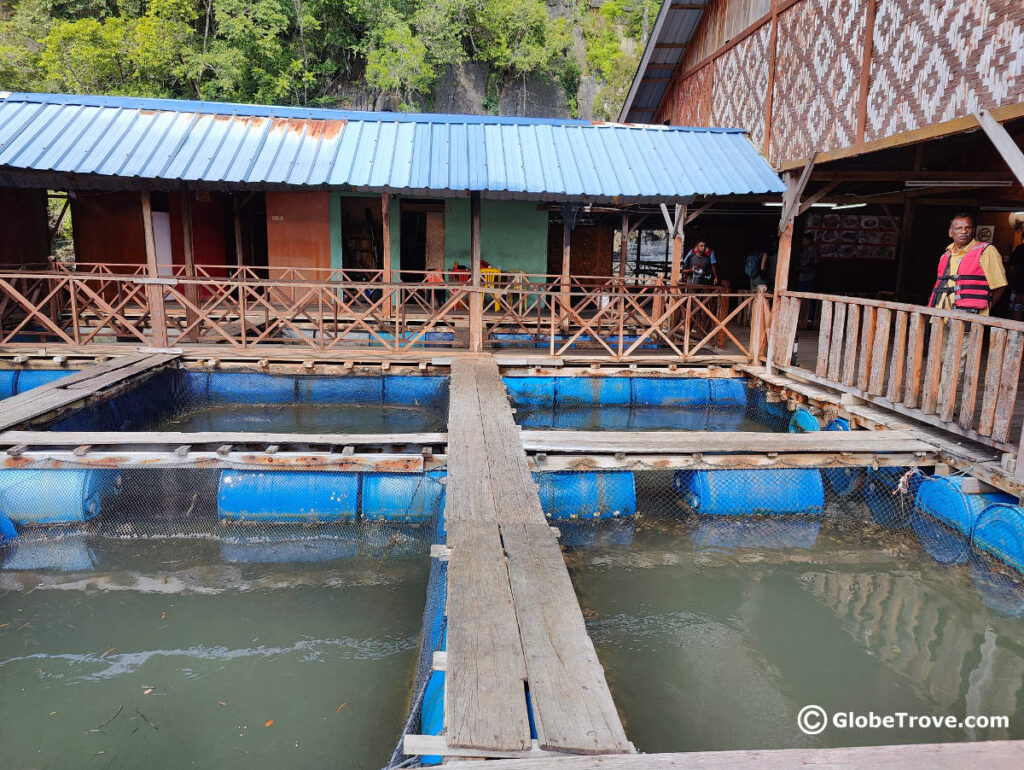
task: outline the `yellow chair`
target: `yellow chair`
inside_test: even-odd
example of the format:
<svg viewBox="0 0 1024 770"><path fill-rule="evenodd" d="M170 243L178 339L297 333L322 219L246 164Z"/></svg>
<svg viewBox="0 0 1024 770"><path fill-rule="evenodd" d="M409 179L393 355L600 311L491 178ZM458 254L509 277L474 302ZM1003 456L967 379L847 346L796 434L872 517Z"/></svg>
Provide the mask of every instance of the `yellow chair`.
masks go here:
<svg viewBox="0 0 1024 770"><path fill-rule="evenodd" d="M481 268L481 278L485 288L494 289L500 287L499 280L502 273L499 269L492 267ZM501 311L501 306L497 295L491 295L494 304L492 309L496 311ZM486 308L487 300L487 295L485 294L484 308Z"/></svg>

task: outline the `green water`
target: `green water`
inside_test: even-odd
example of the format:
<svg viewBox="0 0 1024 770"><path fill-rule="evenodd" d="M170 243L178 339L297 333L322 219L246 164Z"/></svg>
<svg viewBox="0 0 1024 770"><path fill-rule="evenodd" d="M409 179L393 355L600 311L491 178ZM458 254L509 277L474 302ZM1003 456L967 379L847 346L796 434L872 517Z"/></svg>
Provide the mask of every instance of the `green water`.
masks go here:
<svg viewBox="0 0 1024 770"><path fill-rule="evenodd" d="M397 406L291 403L285 404L215 404L181 412L150 427L152 431L211 432L230 431L317 434L336 433L353 433L438 432L445 430L447 417L445 408Z"/></svg>
<svg viewBox="0 0 1024 770"><path fill-rule="evenodd" d="M860 519L825 520L818 533L808 522L729 530L730 522L640 518L631 545L570 550L566 557L595 646L631 740L643 752L814 747L1024 738L1024 591L1003 572L979 562L944 567L930 558L912 532L890 533ZM806 736L797 729L797 712L808 704L861 714L1008 715L1011 729L826 729L820 736ZM749 547L722 547L739 538Z"/></svg>
<svg viewBox="0 0 1024 770"><path fill-rule="evenodd" d="M3 768L271 768L338 767L379 768L387 762L406 717L416 661L428 566L426 557L377 559L363 556L310 565L224 563L216 540L116 541L97 538L86 543L97 569L86 572L0 572L0 748Z"/></svg>

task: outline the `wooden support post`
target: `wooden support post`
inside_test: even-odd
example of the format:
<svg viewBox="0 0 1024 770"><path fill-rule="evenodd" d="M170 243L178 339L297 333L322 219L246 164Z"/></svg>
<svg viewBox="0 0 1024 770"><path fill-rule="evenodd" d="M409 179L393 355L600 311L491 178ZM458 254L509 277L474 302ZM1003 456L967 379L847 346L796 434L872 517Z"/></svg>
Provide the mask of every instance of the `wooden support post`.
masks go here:
<svg viewBox="0 0 1024 770"><path fill-rule="evenodd" d="M679 285L681 281L682 262L684 241L683 230L683 221L686 216L686 206L681 206L677 205L674 212L675 214L672 231L672 262L670 278L670 285L674 287Z"/></svg>
<svg viewBox="0 0 1024 770"><path fill-rule="evenodd" d="M777 303L779 293L788 289L794 223L791 219L781 234L777 258L774 293Z"/></svg>
<svg viewBox="0 0 1024 770"><path fill-rule="evenodd" d="M571 308L571 289L570 278L571 256L571 236L572 224L570 220L572 210L567 206L562 207L563 224L562 267L560 281L560 301L563 331L567 330Z"/></svg>
<svg viewBox="0 0 1024 770"><path fill-rule="evenodd" d="M481 233L480 229L481 211L480 192L474 191L471 195L471 282L475 290L471 294L469 300L469 333L470 351L479 352L483 350L483 293L477 290L481 287Z"/></svg>
<svg viewBox="0 0 1024 770"><path fill-rule="evenodd" d="M238 194L233 194L233 216L236 266L241 270L244 264L244 253L242 241L241 212L244 202L240 200Z"/></svg>
<svg viewBox="0 0 1024 770"><path fill-rule="evenodd" d="M1024 186L1024 153L1004 127L992 117L988 110L982 110L975 114L975 118L1020 184Z"/></svg>
<svg viewBox="0 0 1024 770"><path fill-rule="evenodd" d="M382 232L382 282L388 285L391 281L391 253L390 226L390 199L388 193L381 193ZM382 304L383 315L387 318L391 318L391 293L390 289L384 289L385 298Z"/></svg>
<svg viewBox="0 0 1024 770"><path fill-rule="evenodd" d="M155 348L168 348L168 341L163 289L159 284L151 284L146 287L147 301L149 307L152 341ZM148 277L154 279L159 277L155 243L152 220L152 209L151 196L149 190L143 190L141 195Z"/></svg>
<svg viewBox="0 0 1024 770"><path fill-rule="evenodd" d="M194 246L193 227L191 209L191 191L185 186L181 192L181 206L184 266L186 280L194 280L196 276L194 257ZM198 307L198 286L193 283L186 283L184 290L185 296L189 303ZM191 327L197 319L196 311L190 307L186 307L186 326ZM194 328L184 337L189 341L195 341L198 337L198 328ZM242 322L243 328L245 322L243 317Z"/></svg>
<svg viewBox="0 0 1024 770"><path fill-rule="evenodd" d="M618 273L620 278L624 278L626 274L627 262L627 255L629 232L629 212L623 211L621 217L621 231L620 254Z"/></svg>

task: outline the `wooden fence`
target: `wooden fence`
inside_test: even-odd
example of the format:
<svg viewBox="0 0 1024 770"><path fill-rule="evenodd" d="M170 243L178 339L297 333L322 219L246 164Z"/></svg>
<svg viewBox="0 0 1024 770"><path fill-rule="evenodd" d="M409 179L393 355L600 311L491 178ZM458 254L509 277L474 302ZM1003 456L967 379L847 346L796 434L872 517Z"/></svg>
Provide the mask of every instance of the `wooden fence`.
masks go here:
<svg viewBox="0 0 1024 770"><path fill-rule="evenodd" d="M1017 404L1024 340L1024 323L958 311L941 310L915 305L801 292L781 292L769 350L770 360L775 367L850 393L865 400L1003 451L1017 453L1017 476L1024 474L1024 458L1019 451L1022 413ZM803 302L821 302L820 326L814 370L793 365L792 352Z"/></svg>
<svg viewBox="0 0 1024 770"><path fill-rule="evenodd" d="M323 352L361 346L398 353L417 348L473 349L474 324L481 347L530 349L554 355L586 350L621 362L639 355L661 354L686 362L718 360L756 362L765 350L770 319L770 299L765 293L731 292L724 287L670 286L659 280L637 282L615 277L573 277L567 282L553 276L487 271L475 287L465 270L430 275L402 270L400 280L385 281L382 271L196 266L193 276L186 276L180 266L169 266L154 278L144 267L92 264L54 267L50 270L0 269L0 344L86 344L102 341L156 346L214 344L244 352L268 343L285 344ZM474 294L483 310L474 315Z"/></svg>

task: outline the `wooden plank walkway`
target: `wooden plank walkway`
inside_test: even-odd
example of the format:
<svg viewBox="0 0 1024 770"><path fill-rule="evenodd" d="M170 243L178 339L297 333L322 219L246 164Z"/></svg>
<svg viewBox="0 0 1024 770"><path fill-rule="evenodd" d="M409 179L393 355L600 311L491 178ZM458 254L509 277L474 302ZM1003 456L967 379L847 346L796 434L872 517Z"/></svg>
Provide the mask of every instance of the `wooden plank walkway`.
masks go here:
<svg viewBox="0 0 1024 770"><path fill-rule="evenodd" d="M558 543L544 516L495 360L489 357L453 360L451 369L446 524L450 555L448 565L448 633L445 752L473 756L500 756L532 749L526 710L526 686L530 693L538 735L538 749L583 754L623 753L631 750L584 622ZM410 747L421 736L410 736Z"/></svg>
<svg viewBox="0 0 1024 770"><path fill-rule="evenodd" d="M87 368L67 377L44 385L22 394L0 401L0 431L29 422L49 413L85 399L97 392L169 363L177 358L178 354L147 354L127 355L108 362Z"/></svg>
<svg viewBox="0 0 1024 770"><path fill-rule="evenodd" d="M759 750L679 753L600 757L543 757L501 761L460 763L460 768L496 770L630 770L637 768L656 770L682 769L689 770L716 770L739 767L772 770L783 768L821 768L849 770L872 767L876 770L903 770L908 767L927 767L931 770L958 770L971 767L1024 767L1024 741L980 741L975 742L899 745L822 749Z"/></svg>

